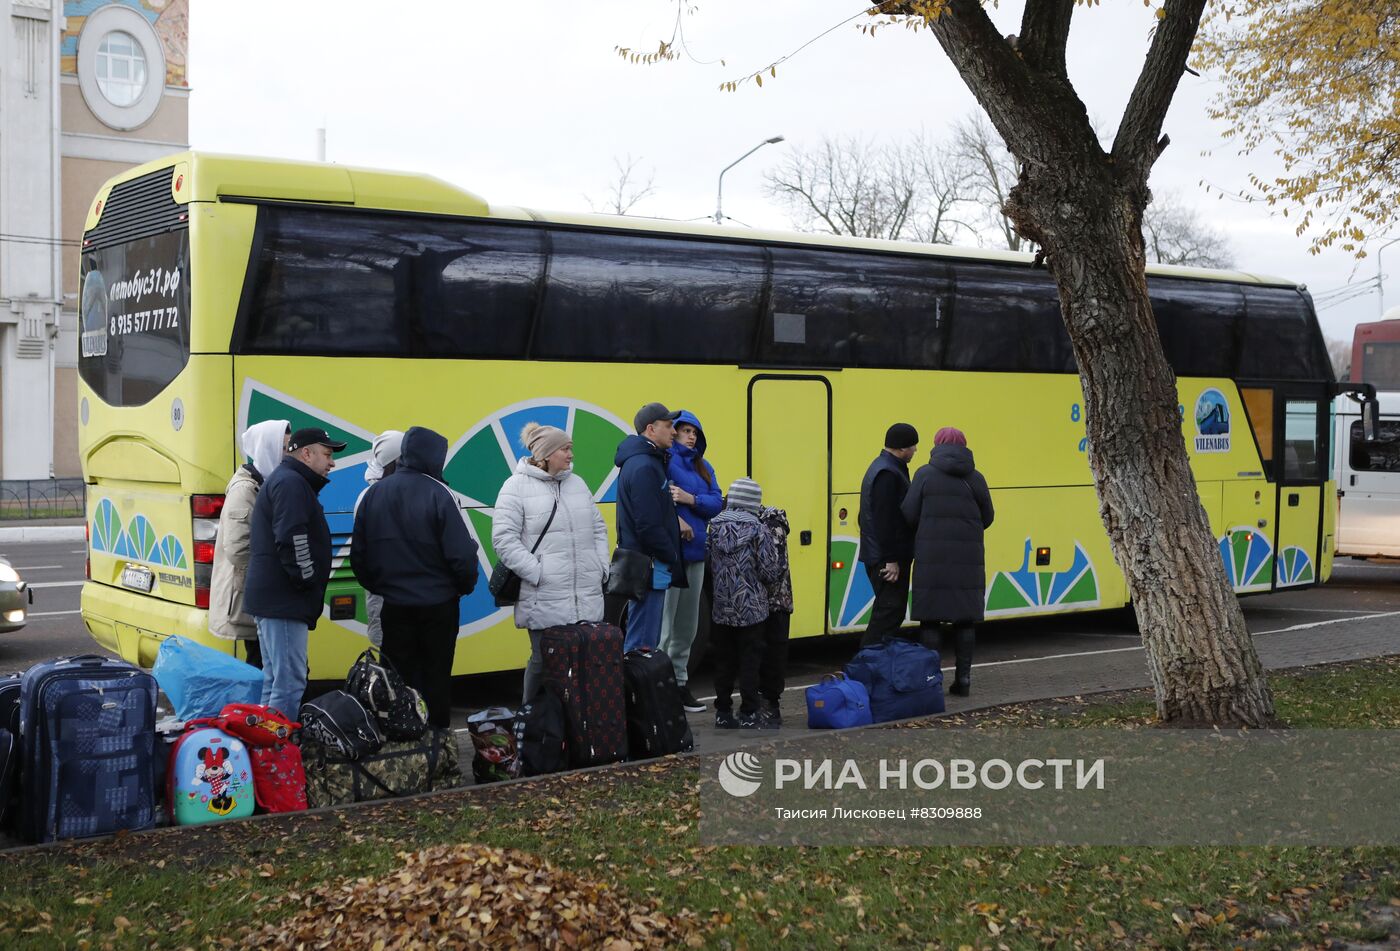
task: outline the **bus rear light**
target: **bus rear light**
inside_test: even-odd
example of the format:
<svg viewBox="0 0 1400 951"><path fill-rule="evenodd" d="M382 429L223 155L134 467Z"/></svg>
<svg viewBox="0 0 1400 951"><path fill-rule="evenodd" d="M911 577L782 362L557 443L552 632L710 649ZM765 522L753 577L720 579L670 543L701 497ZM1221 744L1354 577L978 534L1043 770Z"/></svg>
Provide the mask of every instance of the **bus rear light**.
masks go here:
<svg viewBox="0 0 1400 951"><path fill-rule="evenodd" d="M196 562L193 567L195 604L197 608L209 608L210 600L212 578L212 564L198 561L199 550L196 545Z"/></svg>
<svg viewBox="0 0 1400 951"><path fill-rule="evenodd" d="M196 541L194 544L194 560L196 564L212 564L215 556L215 543L212 541Z"/></svg>
<svg viewBox="0 0 1400 951"><path fill-rule="evenodd" d="M192 515L196 518L216 519L220 516L225 500L225 495L191 495Z"/></svg>

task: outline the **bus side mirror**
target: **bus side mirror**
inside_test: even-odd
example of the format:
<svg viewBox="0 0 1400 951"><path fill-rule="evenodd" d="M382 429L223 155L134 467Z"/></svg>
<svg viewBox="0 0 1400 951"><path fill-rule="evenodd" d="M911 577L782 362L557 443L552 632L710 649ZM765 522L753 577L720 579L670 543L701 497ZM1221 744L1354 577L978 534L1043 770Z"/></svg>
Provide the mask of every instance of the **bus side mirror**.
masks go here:
<svg viewBox="0 0 1400 951"><path fill-rule="evenodd" d="M1361 412L1364 440L1369 443L1375 441L1379 433L1379 401L1372 396L1363 400L1361 406Z"/></svg>

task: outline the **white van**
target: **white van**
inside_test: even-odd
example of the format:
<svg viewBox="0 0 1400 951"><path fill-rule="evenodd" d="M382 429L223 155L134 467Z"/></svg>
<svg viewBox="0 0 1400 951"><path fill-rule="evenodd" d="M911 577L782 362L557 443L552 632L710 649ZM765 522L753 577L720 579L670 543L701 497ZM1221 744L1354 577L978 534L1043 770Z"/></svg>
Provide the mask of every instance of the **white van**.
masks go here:
<svg viewBox="0 0 1400 951"><path fill-rule="evenodd" d="M1375 440L1368 443L1362 437L1361 405L1344 394L1334 401L1334 472L1338 495L1337 554L1358 557L1385 556L1400 557L1400 392L1382 392L1378 394L1380 417Z"/></svg>

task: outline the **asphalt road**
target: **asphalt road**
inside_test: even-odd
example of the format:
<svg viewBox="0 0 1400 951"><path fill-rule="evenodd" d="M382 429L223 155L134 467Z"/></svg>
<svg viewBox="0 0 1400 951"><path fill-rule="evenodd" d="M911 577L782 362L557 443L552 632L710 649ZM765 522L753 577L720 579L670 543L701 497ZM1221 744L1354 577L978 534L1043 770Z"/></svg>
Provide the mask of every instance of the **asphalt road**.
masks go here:
<svg viewBox="0 0 1400 951"><path fill-rule="evenodd" d="M79 612L85 553L81 542L16 543L3 552L36 591L29 623L20 631L0 635L0 672L23 669L35 662L57 656L100 651L83 627ZM1400 562L1362 562L1340 559L1329 584L1320 587L1245 598L1243 604L1248 627L1256 634L1283 630L1301 625L1400 611ZM977 664L1032 664L1073 656L1117 651L1140 643L1130 611L1110 611L1056 618L1030 619L986 624L979 629ZM792 687L805 686L846 662L857 646L851 635L794 641L787 680ZM460 679L453 693L463 711L498 703L513 706L519 701L519 674L503 674ZM693 684L699 697L707 697L708 680L702 675ZM1328 627L1320 626L1317 634L1324 637Z"/></svg>

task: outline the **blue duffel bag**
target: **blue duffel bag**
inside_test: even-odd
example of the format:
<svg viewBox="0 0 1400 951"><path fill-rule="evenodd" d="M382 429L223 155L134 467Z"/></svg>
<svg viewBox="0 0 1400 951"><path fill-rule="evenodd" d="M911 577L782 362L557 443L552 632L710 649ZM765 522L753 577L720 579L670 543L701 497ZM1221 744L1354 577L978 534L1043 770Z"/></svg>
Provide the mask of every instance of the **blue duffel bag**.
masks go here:
<svg viewBox="0 0 1400 951"><path fill-rule="evenodd" d="M178 719L185 721L217 716L227 704L256 704L260 703L263 680L263 672L225 653L179 636L169 636L161 643L152 672L161 689L171 701Z"/></svg>
<svg viewBox="0 0 1400 951"><path fill-rule="evenodd" d="M874 723L944 712L945 707L939 652L902 638L888 638L881 644L862 649L845 667L847 677L864 685L868 691Z"/></svg>
<svg viewBox="0 0 1400 951"><path fill-rule="evenodd" d="M815 729L841 729L872 724L870 699L864 685L847 678L845 674L839 672L824 676L821 682L807 688L806 695L808 714L808 727Z"/></svg>

